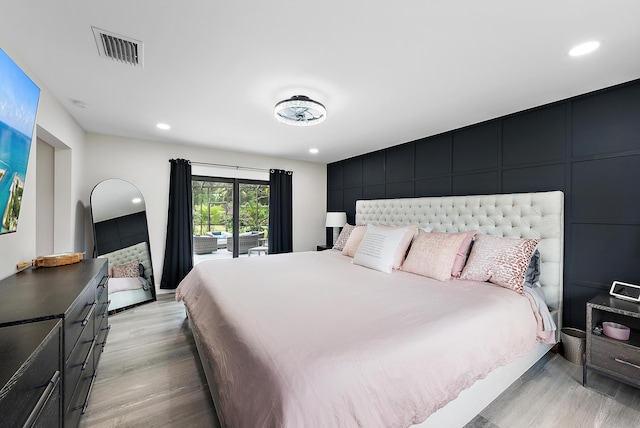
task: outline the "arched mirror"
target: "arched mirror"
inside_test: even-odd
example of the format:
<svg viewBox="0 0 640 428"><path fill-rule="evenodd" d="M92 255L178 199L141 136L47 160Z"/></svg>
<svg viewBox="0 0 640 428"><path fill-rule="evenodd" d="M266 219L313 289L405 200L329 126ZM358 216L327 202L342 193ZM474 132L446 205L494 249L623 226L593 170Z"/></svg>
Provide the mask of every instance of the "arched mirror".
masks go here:
<svg viewBox="0 0 640 428"><path fill-rule="evenodd" d="M145 202L142 194L134 185L122 179L107 179L97 184L92 191L90 199L94 236L94 256L107 258L109 262L109 311L114 312L156 299L153 271L151 261Z"/></svg>

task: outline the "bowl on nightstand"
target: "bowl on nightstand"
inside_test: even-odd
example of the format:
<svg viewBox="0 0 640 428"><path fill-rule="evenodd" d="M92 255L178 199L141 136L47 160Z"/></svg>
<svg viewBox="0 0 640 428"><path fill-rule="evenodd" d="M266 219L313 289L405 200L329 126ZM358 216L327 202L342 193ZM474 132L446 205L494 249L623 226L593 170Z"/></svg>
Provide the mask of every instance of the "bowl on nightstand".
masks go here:
<svg viewBox="0 0 640 428"><path fill-rule="evenodd" d="M616 323L612 322L603 322L603 331L605 335L611 338L619 340L628 340L630 335L630 328L621 324Z"/></svg>

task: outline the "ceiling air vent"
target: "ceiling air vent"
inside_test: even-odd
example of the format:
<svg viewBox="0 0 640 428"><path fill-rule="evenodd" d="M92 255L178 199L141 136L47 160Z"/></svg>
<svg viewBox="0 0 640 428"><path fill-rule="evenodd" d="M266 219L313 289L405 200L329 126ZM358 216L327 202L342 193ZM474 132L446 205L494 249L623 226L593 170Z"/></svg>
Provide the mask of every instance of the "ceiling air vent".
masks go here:
<svg viewBox="0 0 640 428"><path fill-rule="evenodd" d="M92 28L100 56L104 56L136 67L143 67L143 42L93 27Z"/></svg>

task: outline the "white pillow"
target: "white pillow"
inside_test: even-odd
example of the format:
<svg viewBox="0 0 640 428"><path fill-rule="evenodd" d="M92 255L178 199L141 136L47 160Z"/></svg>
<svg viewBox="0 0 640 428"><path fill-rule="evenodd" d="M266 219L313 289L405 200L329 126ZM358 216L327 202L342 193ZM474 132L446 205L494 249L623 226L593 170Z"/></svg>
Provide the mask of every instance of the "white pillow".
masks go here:
<svg viewBox="0 0 640 428"><path fill-rule="evenodd" d="M395 254L405 235L407 229L401 228L388 228L371 225L367 225L365 233L353 259L353 263L359 265L380 271L386 273L391 273L394 263Z"/></svg>

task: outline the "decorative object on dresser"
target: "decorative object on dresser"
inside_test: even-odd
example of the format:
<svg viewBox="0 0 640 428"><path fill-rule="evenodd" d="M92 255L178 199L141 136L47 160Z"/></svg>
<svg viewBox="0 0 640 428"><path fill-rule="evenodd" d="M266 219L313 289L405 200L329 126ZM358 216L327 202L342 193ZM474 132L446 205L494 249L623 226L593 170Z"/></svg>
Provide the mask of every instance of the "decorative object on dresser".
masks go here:
<svg viewBox="0 0 640 428"><path fill-rule="evenodd" d="M84 257L83 253L75 252L71 252L67 253L62 253L43 256L39 256L31 261L18 263L16 266L17 271L21 271L31 266L38 268L39 267L56 267L76 263L82 260Z"/></svg>
<svg viewBox="0 0 640 428"><path fill-rule="evenodd" d="M640 303L622 300L606 295L599 295L587 303L587 317L586 360L583 370L583 385L588 387L588 371L592 370L601 374L628 384L640 388ZM612 323L615 330L626 330L615 326L622 326L629 329L622 335L608 332ZM628 339L624 339L629 334Z"/></svg>
<svg viewBox="0 0 640 428"><path fill-rule="evenodd" d="M60 385L50 388L53 392L49 400L55 400L55 387L60 391L59 422L43 426L56 426L75 427L86 409L101 353L106 343L109 330L108 319L108 290L107 259L87 259L78 263L47 269L27 269L0 281L0 301L4 302L0 316L0 331L8 331L19 325L35 325L47 320L59 320L61 341L58 348L61 371ZM44 400L43 406L48 413L51 409L42 391L15 390L16 398L22 405L7 408L7 414L3 411L2 418L19 418L18 427L25 423L22 406L29 400L32 393L38 393ZM43 351L48 355L54 352L48 343L52 335L42 336L42 344L34 346L33 356ZM27 374L41 365L33 363L21 368ZM44 382L55 383L55 377L51 376Z"/></svg>
<svg viewBox="0 0 640 428"><path fill-rule="evenodd" d="M340 233L340 229L346 225L347 221L346 212L327 212L326 219L325 227L329 227L333 228L333 236L331 244L333 245L336 241Z"/></svg>

